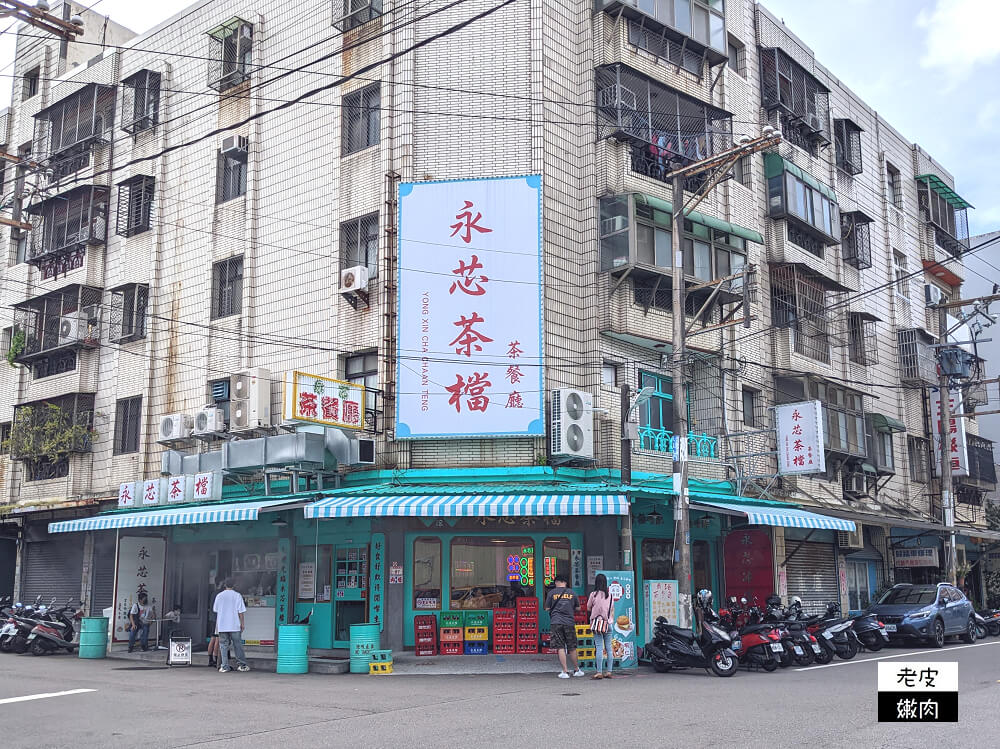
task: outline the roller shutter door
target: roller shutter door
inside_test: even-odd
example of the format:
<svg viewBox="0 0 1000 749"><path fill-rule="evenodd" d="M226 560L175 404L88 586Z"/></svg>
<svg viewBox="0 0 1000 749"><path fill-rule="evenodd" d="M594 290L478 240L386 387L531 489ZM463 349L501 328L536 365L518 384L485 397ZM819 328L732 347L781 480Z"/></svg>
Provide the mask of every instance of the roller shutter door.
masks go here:
<svg viewBox="0 0 1000 749"><path fill-rule="evenodd" d="M839 582L834 548L833 544L805 542L786 541L786 554L794 553L786 564L788 598L799 596L802 601L803 611L808 614L824 613L827 604L832 601L840 602Z"/></svg>
<svg viewBox="0 0 1000 749"><path fill-rule="evenodd" d="M111 531L95 532L94 549L94 568L91 598L91 616L101 616L103 609L113 606L115 566L115 532Z"/></svg>
<svg viewBox="0 0 1000 749"><path fill-rule="evenodd" d="M23 601L33 601L41 594L43 602L48 603L54 596L60 605L68 600L79 601L81 589L84 537L84 533L66 533L43 541L29 542L25 544L25 557L21 595Z"/></svg>

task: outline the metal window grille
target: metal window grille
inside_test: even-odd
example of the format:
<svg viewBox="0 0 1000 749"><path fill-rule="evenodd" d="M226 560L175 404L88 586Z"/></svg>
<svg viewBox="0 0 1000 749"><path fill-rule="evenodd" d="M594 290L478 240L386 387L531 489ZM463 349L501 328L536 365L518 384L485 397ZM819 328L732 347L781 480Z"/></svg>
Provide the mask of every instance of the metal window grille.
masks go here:
<svg viewBox="0 0 1000 749"><path fill-rule="evenodd" d="M767 109L780 108L793 117L790 123L808 139L829 142L829 90L784 51L777 48L762 48L760 52L760 68L763 105Z"/></svg>
<svg viewBox="0 0 1000 749"><path fill-rule="evenodd" d="M77 352L72 350L56 351L46 356L34 359L31 365L32 378L36 380L68 372L75 371L77 364Z"/></svg>
<svg viewBox="0 0 1000 749"><path fill-rule="evenodd" d="M993 441L974 435L967 435L968 447L969 479L995 485L997 481L993 447Z"/></svg>
<svg viewBox="0 0 1000 749"><path fill-rule="evenodd" d="M752 164L750 156L744 156L736 161L734 166L733 177L737 183L749 189L752 187Z"/></svg>
<svg viewBox="0 0 1000 749"><path fill-rule="evenodd" d="M333 26L341 32L345 32L362 25L382 15L382 0L333 0Z"/></svg>
<svg viewBox="0 0 1000 749"><path fill-rule="evenodd" d="M746 58L745 47L737 41L732 38L728 39L728 63L731 70L735 73L741 76L745 76L746 72Z"/></svg>
<svg viewBox="0 0 1000 749"><path fill-rule="evenodd" d="M113 290L111 294L110 341L114 343L125 343L141 339L146 336L146 318L148 302L148 286L143 284L129 284Z"/></svg>
<svg viewBox="0 0 1000 749"><path fill-rule="evenodd" d="M902 189L901 176L899 170L887 163L886 167L888 196L891 204L895 207L901 209L903 206Z"/></svg>
<svg viewBox="0 0 1000 749"><path fill-rule="evenodd" d="M378 371L378 355L377 350L353 355L346 357L344 363L345 379L349 382L365 386L365 404L364 429L369 432L379 433L380 416L382 412L380 401L382 392L378 387L379 382Z"/></svg>
<svg viewBox="0 0 1000 749"><path fill-rule="evenodd" d="M246 152L220 152L218 157L217 180L217 203L222 203L244 195L247 187L247 173Z"/></svg>
<svg viewBox="0 0 1000 749"><path fill-rule="evenodd" d="M40 111L35 117L36 122L34 142L35 150L51 161L59 161L67 157L71 157L95 144L106 144L112 139L116 101L116 87L92 83L85 86L75 93Z"/></svg>
<svg viewBox="0 0 1000 749"><path fill-rule="evenodd" d="M253 41L253 25L237 16L208 33L209 45L208 85L216 91L222 92L241 84L250 79Z"/></svg>
<svg viewBox="0 0 1000 749"><path fill-rule="evenodd" d="M72 267L82 265L83 253L88 245L100 245L106 243L109 188L89 185L76 188L28 207L26 211L34 217L26 261L33 264L41 265L60 256L74 254L79 255L79 264Z"/></svg>
<svg viewBox="0 0 1000 749"><path fill-rule="evenodd" d="M844 262L860 270L872 267L871 238L870 227L871 219L861 212L843 212L841 216L841 249Z"/></svg>
<svg viewBox="0 0 1000 749"><path fill-rule="evenodd" d="M937 381L937 365L935 355L925 332L917 328L897 330L897 339L900 368L900 377L902 382L915 384L928 383L933 383Z"/></svg>
<svg viewBox="0 0 1000 749"><path fill-rule="evenodd" d="M378 244L379 240L378 213L374 213L342 223L340 227L341 269L356 266L362 266L368 269L370 278L376 277L378 270Z"/></svg>
<svg viewBox="0 0 1000 749"><path fill-rule="evenodd" d="M929 458L930 446L929 440L919 437L908 436L907 440L909 467L909 476L912 481L920 483L927 483L930 479L930 460Z"/></svg>
<svg viewBox="0 0 1000 749"><path fill-rule="evenodd" d="M856 175L862 172L861 128L855 123L848 119L834 119L834 135L837 166L849 174Z"/></svg>
<svg viewBox="0 0 1000 749"><path fill-rule="evenodd" d="M865 366L873 365L878 363L878 353L876 327L875 321L860 313L850 313L848 320L849 324L849 339L848 348L850 361Z"/></svg>
<svg viewBox="0 0 1000 749"><path fill-rule="evenodd" d="M122 80L122 120L121 129L132 135L155 127L158 123L161 74L150 70L141 70Z"/></svg>
<svg viewBox="0 0 1000 749"><path fill-rule="evenodd" d="M376 83L344 96L342 100L342 155L348 155L363 150L380 142L380 85Z"/></svg>
<svg viewBox="0 0 1000 749"><path fill-rule="evenodd" d="M703 76L705 59L704 53L689 48L673 39L667 37L665 33L645 26L643 22L630 21L628 31L631 44L648 52L659 59L680 67L700 80Z"/></svg>
<svg viewBox="0 0 1000 749"><path fill-rule="evenodd" d="M796 223L792 221L786 221L788 241L798 246L812 254L820 258L824 258L825 247L823 243L816 237L802 228Z"/></svg>
<svg viewBox="0 0 1000 749"><path fill-rule="evenodd" d="M114 444L114 455L139 452L141 417L141 406L142 400L141 396L131 398L119 399L116 404L116 414Z"/></svg>
<svg viewBox="0 0 1000 749"><path fill-rule="evenodd" d="M151 211L154 194L155 180L152 176L138 175L119 183L116 229L116 235L128 237L147 231L151 228Z"/></svg>
<svg viewBox="0 0 1000 749"><path fill-rule="evenodd" d="M794 265L774 266L771 272L771 296L772 322L777 327L793 329L794 352L825 363L830 363L830 328L827 310L826 289L818 280L808 277Z"/></svg>
<svg viewBox="0 0 1000 749"><path fill-rule="evenodd" d="M46 295L28 300L14 307L15 330L23 331L25 335L25 344L20 358L25 361L37 355L46 354L53 349L98 345L100 338L100 305L102 293L101 289L91 287L72 285Z"/></svg>
<svg viewBox="0 0 1000 749"><path fill-rule="evenodd" d="M214 264L213 268L211 314L212 320L242 313L243 256L239 255Z"/></svg>
<svg viewBox="0 0 1000 749"><path fill-rule="evenodd" d="M14 409L13 429L17 432L18 424L29 418L32 426L40 426L44 423L53 423L49 411L50 405L59 411L55 422L61 422L67 426L76 425L93 427L94 394L73 393L59 397L16 405ZM31 435L31 440L19 440L11 454L13 458L23 460L37 460L44 447L42 443L44 436L37 428ZM79 453L88 452L92 449L92 439L88 436L84 436L75 444L70 447L70 451Z"/></svg>
<svg viewBox="0 0 1000 749"><path fill-rule="evenodd" d="M22 81L22 101L26 101L38 94L40 79L40 67L36 67L24 73Z"/></svg>
<svg viewBox="0 0 1000 749"><path fill-rule="evenodd" d="M918 181L917 185L919 210L923 221L932 225L935 235L935 243L957 258L969 248L969 236L967 214L967 209L954 207L925 181Z"/></svg>

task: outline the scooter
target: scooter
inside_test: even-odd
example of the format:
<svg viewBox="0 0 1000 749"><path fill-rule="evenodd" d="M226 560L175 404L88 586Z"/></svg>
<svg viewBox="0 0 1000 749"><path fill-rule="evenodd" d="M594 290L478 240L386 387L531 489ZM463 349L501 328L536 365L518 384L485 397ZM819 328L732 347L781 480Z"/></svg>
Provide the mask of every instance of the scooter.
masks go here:
<svg viewBox="0 0 1000 749"><path fill-rule="evenodd" d="M781 637L785 650L785 654L780 663L781 667L788 667L794 664L801 666L809 666L814 662L816 654L812 647L815 643L817 650L821 648L813 637L808 633L804 624L794 619L791 615L791 610L782 609L780 596L773 595L766 598L767 610L762 620L775 626Z"/></svg>
<svg viewBox="0 0 1000 749"><path fill-rule="evenodd" d="M985 618L977 612L973 612L972 617L974 621L975 633L976 639L985 639L989 632L989 629Z"/></svg>
<svg viewBox="0 0 1000 749"><path fill-rule="evenodd" d="M780 641L780 635L768 624L747 624L744 611L738 607L738 603L736 597L730 597L730 607L719 611L720 624L730 635L732 641L731 648L738 658L741 665L759 667L768 672L773 672L778 668L780 655L785 651Z"/></svg>
<svg viewBox="0 0 1000 749"><path fill-rule="evenodd" d="M994 637L1000 636L1000 609L987 610L980 610L978 613L983 619L987 630L987 634Z"/></svg>
<svg viewBox="0 0 1000 749"><path fill-rule="evenodd" d="M840 610L839 604L832 602L828 604L825 618L816 617L806 620L807 630L816 637L820 644L841 659L849 660L856 656L861 648L861 643L853 629L853 621L849 619L844 619L837 616Z"/></svg>
<svg viewBox="0 0 1000 749"><path fill-rule="evenodd" d="M883 623L879 621L876 615L871 613L863 613L852 618L853 624L852 630L857 636L862 645L868 650L876 652L882 649L889 641L889 636Z"/></svg>
<svg viewBox="0 0 1000 749"><path fill-rule="evenodd" d="M52 620L40 622L33 628L27 639L31 653L36 656L56 652L61 649L65 649L72 654L78 646L74 641L75 632L74 623L82 617L82 609L77 609L71 618L65 614L72 608L67 601L67 605L51 613Z"/></svg>
<svg viewBox="0 0 1000 749"><path fill-rule="evenodd" d="M698 605L695 611L701 634L696 634L689 629L671 625L662 617L657 617L653 640L646 645L645 652L657 672L664 673L674 669L703 668L720 677L732 676L738 668L739 660L730 647L732 641L729 635L714 623L719 620L711 608L711 591L703 590L698 592Z"/></svg>
<svg viewBox="0 0 1000 749"><path fill-rule="evenodd" d="M48 615L48 607L40 604L41 596L38 596L33 605L23 606L19 603L14 608L18 610L9 614L4 630L7 634L7 638L2 643L5 652L23 653L28 650L28 637L33 628L40 622L46 620Z"/></svg>

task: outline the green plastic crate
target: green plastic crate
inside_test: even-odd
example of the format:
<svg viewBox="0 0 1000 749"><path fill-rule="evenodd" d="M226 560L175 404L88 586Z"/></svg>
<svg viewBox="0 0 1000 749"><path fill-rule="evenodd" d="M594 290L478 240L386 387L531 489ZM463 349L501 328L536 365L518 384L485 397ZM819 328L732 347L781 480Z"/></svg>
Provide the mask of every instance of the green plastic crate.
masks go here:
<svg viewBox="0 0 1000 749"><path fill-rule="evenodd" d="M443 611L440 615L440 626L443 628L463 628L463 613L460 611Z"/></svg>
<svg viewBox="0 0 1000 749"><path fill-rule="evenodd" d="M375 650L371 652L371 662L376 663L376 662L381 663L386 662L390 663L393 661L392 650Z"/></svg>
<svg viewBox="0 0 1000 749"><path fill-rule="evenodd" d="M487 611L466 611L464 615L464 627L484 627L488 626L488 620L489 616Z"/></svg>

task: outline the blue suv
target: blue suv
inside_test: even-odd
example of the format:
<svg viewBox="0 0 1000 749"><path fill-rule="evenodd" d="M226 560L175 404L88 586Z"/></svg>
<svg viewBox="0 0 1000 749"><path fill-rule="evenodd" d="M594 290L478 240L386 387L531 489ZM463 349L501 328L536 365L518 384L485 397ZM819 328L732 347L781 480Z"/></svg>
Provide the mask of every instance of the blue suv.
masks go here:
<svg viewBox="0 0 1000 749"><path fill-rule="evenodd" d="M876 603L869 608L885 625L891 640L925 640L935 647L943 647L946 636L961 636L966 643L975 642L975 623L972 604L959 589L946 583L939 583L935 585L896 584Z"/></svg>

